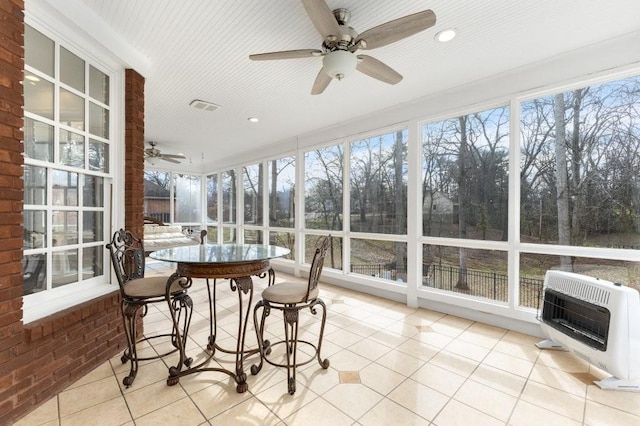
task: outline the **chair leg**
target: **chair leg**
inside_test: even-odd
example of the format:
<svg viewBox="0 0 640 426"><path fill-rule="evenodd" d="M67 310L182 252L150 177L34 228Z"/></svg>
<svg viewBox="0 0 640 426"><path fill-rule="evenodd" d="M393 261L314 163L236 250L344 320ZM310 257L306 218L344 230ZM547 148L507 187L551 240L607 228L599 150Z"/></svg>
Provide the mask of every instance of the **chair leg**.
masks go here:
<svg viewBox="0 0 640 426"><path fill-rule="evenodd" d="M136 317L139 310L143 305L133 303L129 303L123 300L121 304L121 309L125 333L127 340L127 346L121 358L122 363L126 363L128 359L131 364L129 375L126 376L123 380L123 385L127 388L132 385L136 377L138 369L138 359L136 346L137 336L136 337L137 330Z"/></svg>
<svg viewBox="0 0 640 426"><path fill-rule="evenodd" d="M288 392L292 396L296 390L296 361L298 336L299 312L295 307L291 307L283 311L284 326L285 330L285 343L287 363L287 370Z"/></svg>
<svg viewBox="0 0 640 426"><path fill-rule="evenodd" d="M251 367L251 374L254 375L261 371L265 357L270 351L270 347L269 349L270 342L264 340L264 329L266 318L270 313L270 307L263 300L259 300L254 308L254 326L256 333L260 358L258 364L253 364ZM260 323L258 323L258 318L257 313L260 308L262 308L262 313Z"/></svg>
<svg viewBox="0 0 640 426"><path fill-rule="evenodd" d="M318 298L313 305L310 306L312 312L315 313L315 304L322 306L323 314L322 312L321 326L318 340L317 349L317 359L320 365L323 369L327 369L330 365L330 362L328 358L325 358L323 361L321 358L321 350L326 319L327 309L325 304L322 300Z"/></svg>
<svg viewBox="0 0 640 426"><path fill-rule="evenodd" d="M188 332L193 311L193 305L192 298L185 292L175 296L171 299L170 312L172 317L173 327L172 340L175 347L179 349L180 358L177 365L169 367L169 377L166 383L171 386L177 384L179 380L179 374L183 365L189 367L192 362L192 358L186 356L186 344ZM182 320L182 327L179 326Z"/></svg>

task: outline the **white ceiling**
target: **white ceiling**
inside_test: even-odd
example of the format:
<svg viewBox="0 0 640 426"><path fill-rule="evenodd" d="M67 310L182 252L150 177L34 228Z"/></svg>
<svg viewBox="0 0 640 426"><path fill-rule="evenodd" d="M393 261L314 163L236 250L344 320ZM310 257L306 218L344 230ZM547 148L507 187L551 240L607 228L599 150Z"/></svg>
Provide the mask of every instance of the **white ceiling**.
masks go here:
<svg viewBox="0 0 640 426"><path fill-rule="evenodd" d="M249 54L283 50L320 48L322 41L299 0L80 0L138 52L148 59L149 68L145 73L145 138L156 142L164 153L182 152L189 157L184 166L195 171L210 171L224 163L235 162L244 154L253 157L261 148L396 105L404 103L602 41L640 30L640 1L636 0L475 0L326 0L330 8L348 8L352 14L350 25L360 32L388 21L426 9L433 9L437 18L435 26L412 37L366 53L384 62L405 77L398 85L391 86L359 73L342 81L333 81L322 95L312 96L310 90L321 65L321 58L250 62ZM435 41L434 36L440 29L457 28L457 38L445 44ZM188 104L194 99L209 101L221 106L214 113L195 109ZM246 120L252 115L261 121L255 125Z"/></svg>

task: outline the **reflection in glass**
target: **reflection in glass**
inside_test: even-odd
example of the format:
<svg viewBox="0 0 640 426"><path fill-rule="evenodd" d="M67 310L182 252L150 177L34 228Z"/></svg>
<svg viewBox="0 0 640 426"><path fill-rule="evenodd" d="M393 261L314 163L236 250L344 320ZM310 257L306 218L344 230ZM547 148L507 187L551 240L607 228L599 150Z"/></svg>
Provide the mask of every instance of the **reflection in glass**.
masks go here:
<svg viewBox="0 0 640 426"><path fill-rule="evenodd" d="M144 171L144 209L143 207L144 216L148 216L158 220L164 223L171 223L170 213L171 209L170 196L170 180L171 174L167 172L151 171Z"/></svg>
<svg viewBox="0 0 640 426"><path fill-rule="evenodd" d="M60 163L66 165L75 167L84 168L84 153L85 149L84 136L76 133L60 129L60 140L59 144L60 150L59 154L60 158Z"/></svg>
<svg viewBox="0 0 640 426"><path fill-rule="evenodd" d="M249 229L245 229L244 232L244 243L247 244L262 244L263 242L263 232L260 230Z"/></svg>
<svg viewBox="0 0 640 426"><path fill-rule="evenodd" d="M47 205L47 177L46 168L34 166L25 165L23 169L24 189L24 205Z"/></svg>
<svg viewBox="0 0 640 426"><path fill-rule="evenodd" d="M64 285L76 282L79 280L78 271L78 249L72 249L70 250L58 251L52 253L52 283L53 289Z"/></svg>
<svg viewBox="0 0 640 426"><path fill-rule="evenodd" d="M216 226L207 226L207 243L212 244L216 244L218 240L218 227Z"/></svg>
<svg viewBox="0 0 640 426"><path fill-rule="evenodd" d="M82 215L83 215L83 237L82 241L85 243L89 242L93 242L102 240L103 236L103 211L84 211Z"/></svg>
<svg viewBox="0 0 640 426"><path fill-rule="evenodd" d="M54 130L53 126L44 123L27 117L24 118L24 145L25 157L33 159L51 162L53 161L54 137Z"/></svg>
<svg viewBox="0 0 640 426"><path fill-rule="evenodd" d="M407 147L407 130L399 130L389 133L351 142L350 154L351 215L350 222L352 231L391 234L406 234L407 228L407 206L406 189L408 168L406 151Z"/></svg>
<svg viewBox="0 0 640 426"><path fill-rule="evenodd" d="M25 80L23 81L24 97L24 110L31 113L50 119L54 119L54 86L51 82L46 81L27 71L25 71Z"/></svg>
<svg viewBox="0 0 640 426"><path fill-rule="evenodd" d="M34 68L52 77L54 74L54 42L44 35L30 26L25 24L24 42L25 46L24 52L25 58L25 64Z"/></svg>
<svg viewBox="0 0 640 426"><path fill-rule="evenodd" d="M22 260L23 272L23 295L31 294L46 290L46 256L43 252L37 254L25 255Z"/></svg>
<svg viewBox="0 0 640 426"><path fill-rule="evenodd" d="M233 224L236 223L236 181L235 170L231 169L221 174L222 192L222 205L223 223Z"/></svg>
<svg viewBox="0 0 640 426"><path fill-rule="evenodd" d="M174 174L175 184L175 222L188 223L196 223L200 221L201 211L201 181L200 177L196 175Z"/></svg>
<svg viewBox="0 0 640 426"><path fill-rule="evenodd" d="M46 212L43 210L25 210L23 213L24 226L23 249L30 249L43 248L47 246L46 229Z"/></svg>
<svg viewBox="0 0 640 426"><path fill-rule="evenodd" d="M51 173L53 183L52 194L52 204L58 206L78 206L78 173L59 170L52 170Z"/></svg>
<svg viewBox="0 0 640 426"><path fill-rule="evenodd" d="M104 179L101 177L97 177L88 175L84 175L83 196L83 205L86 207L102 207L104 203Z"/></svg>
<svg viewBox="0 0 640 426"><path fill-rule="evenodd" d="M78 243L78 211L68 211L54 210L52 213L52 227L53 245L54 247L74 244Z"/></svg>
<svg viewBox="0 0 640 426"><path fill-rule="evenodd" d="M103 258L104 251L101 245L94 247L88 247L83 249L82 252L83 256L82 279L87 279L103 275L104 273L104 256Z"/></svg>
<svg viewBox="0 0 640 426"><path fill-rule="evenodd" d="M59 117L61 123L79 130L84 130L85 124L84 125L85 117L84 98L74 94L67 90L60 88L60 98L59 102L60 106Z"/></svg>
<svg viewBox="0 0 640 426"><path fill-rule="evenodd" d="M278 246L286 248L290 250L289 254L283 257L285 259L294 260L295 258L294 254L295 254L294 246L295 240L295 233L291 232L269 232L269 244Z"/></svg>
<svg viewBox="0 0 640 426"><path fill-rule="evenodd" d="M85 62L77 56L63 47L60 47L60 81L65 84L79 91L84 93L85 89Z"/></svg>
<svg viewBox="0 0 640 426"><path fill-rule="evenodd" d="M89 132L94 135L108 139L109 137L109 110L107 110L102 107L97 105L92 102L89 102Z"/></svg>
<svg viewBox="0 0 640 426"><path fill-rule="evenodd" d="M207 175L206 185L207 209L207 223L217 223L217 211L218 201L217 197L218 193L217 178L217 174Z"/></svg>
<svg viewBox="0 0 640 426"><path fill-rule="evenodd" d="M109 144L104 143L93 139L89 139L89 169L97 171L108 172L109 170Z"/></svg>
<svg viewBox="0 0 640 426"><path fill-rule="evenodd" d="M223 244L234 243L236 243L236 229L234 228L224 227L222 230Z"/></svg>
<svg viewBox="0 0 640 426"><path fill-rule="evenodd" d="M508 282L507 269L508 257L507 252L492 250L485 250L435 245L423 245L422 283L424 286L496 301L508 302Z"/></svg>
<svg viewBox="0 0 640 426"><path fill-rule="evenodd" d="M263 163L243 167L243 180L244 222L247 224L262 225L263 221L262 217L263 193L262 188L264 184L264 174Z"/></svg>
<svg viewBox="0 0 640 426"><path fill-rule="evenodd" d="M407 276L406 243L402 242L385 241L364 239L352 239L350 255L351 272L385 279L400 282L406 282Z"/></svg>
<svg viewBox="0 0 640 426"><path fill-rule="evenodd" d="M291 156L271 161L268 164L269 211L269 226L293 228L294 226L295 210L294 206L295 198L295 157Z"/></svg>
<svg viewBox="0 0 640 426"><path fill-rule="evenodd" d="M106 105L109 105L109 77L105 74L94 67L90 65L89 78L89 95L94 99Z"/></svg>

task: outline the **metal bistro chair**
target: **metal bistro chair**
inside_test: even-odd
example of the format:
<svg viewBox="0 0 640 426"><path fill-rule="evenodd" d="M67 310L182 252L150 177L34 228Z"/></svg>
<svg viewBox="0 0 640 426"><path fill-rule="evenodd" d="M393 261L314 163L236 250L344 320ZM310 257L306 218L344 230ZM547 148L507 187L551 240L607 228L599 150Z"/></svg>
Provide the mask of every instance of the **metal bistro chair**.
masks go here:
<svg viewBox="0 0 640 426"><path fill-rule="evenodd" d="M112 240L106 247L110 250L111 260L118 280L122 298L121 308L125 332L128 346L121 358L123 364L130 360L131 364L130 374L123 379L123 384L127 387L131 386L136 377L139 361L158 359L177 351L182 342L177 340L176 329L182 320L183 331L188 332L192 314L192 300L187 294L187 289L191 284L191 280L174 274L170 276L144 277L145 269L145 255L143 241L133 235L130 231L121 229L114 233ZM137 330L138 312L143 317L147 314L148 304L153 303L160 303L165 304L167 299L171 300L171 309L177 312L177 320L173 325L172 333L160 334L147 337L137 338ZM136 346L139 342L162 337L170 337L174 349L160 355L149 357L138 357ZM187 367L192 361L190 357L183 362ZM167 284L171 280L171 286L167 290ZM165 295L169 290L170 296Z"/></svg>
<svg viewBox="0 0 640 426"><path fill-rule="evenodd" d="M259 364L252 365L251 372L254 376L262 369L263 361L275 366L287 368L288 393L292 395L296 392L296 367L312 362L316 357L322 369L327 369L330 364L328 359L321 359L321 348L326 318L326 305L319 297L318 282L321 274L326 253L331 243L331 235L319 239L317 244L307 283L297 282L283 282L268 286L262 293L262 299L256 305L254 309L254 321L260 354ZM322 306L322 313L321 326L317 345L310 342L298 339L299 314L300 310L307 309L313 314L317 313L317 306ZM283 312L285 339L272 344L264 338L265 320L270 314L272 308ZM284 343L286 354L286 365L267 358L271 353L271 348ZM312 350L314 355L300 363L297 359L297 343L307 344ZM258 311L262 307L262 315L258 324Z"/></svg>

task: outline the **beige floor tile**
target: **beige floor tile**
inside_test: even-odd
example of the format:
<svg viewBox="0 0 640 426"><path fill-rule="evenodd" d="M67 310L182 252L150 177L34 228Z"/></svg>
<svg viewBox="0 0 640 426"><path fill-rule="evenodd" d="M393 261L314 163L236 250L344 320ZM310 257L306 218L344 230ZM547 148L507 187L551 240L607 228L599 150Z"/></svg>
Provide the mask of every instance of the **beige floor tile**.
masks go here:
<svg viewBox="0 0 640 426"><path fill-rule="evenodd" d="M574 394L581 397L585 397L588 384L573 374L545 366L541 364L536 364L532 370L529 379L546 385L562 391Z"/></svg>
<svg viewBox="0 0 640 426"><path fill-rule="evenodd" d="M358 371L371 363L372 361L366 358L348 350L344 350L335 354L331 357L330 362L331 367L339 371Z"/></svg>
<svg viewBox="0 0 640 426"><path fill-rule="evenodd" d="M133 420L123 397L120 396L113 399L96 405L68 416L62 417L60 421L61 426L78 426L93 425L98 426L121 425Z"/></svg>
<svg viewBox="0 0 640 426"><path fill-rule="evenodd" d="M591 401L617 409L639 416L640 416L640 393L635 392L613 391L600 389L597 385L590 384L587 389L587 400Z"/></svg>
<svg viewBox="0 0 640 426"><path fill-rule="evenodd" d="M364 368L359 372L361 383L383 395L387 395L392 390L406 379L406 376L398 373L377 363L372 363Z"/></svg>
<svg viewBox="0 0 640 426"><path fill-rule="evenodd" d="M539 356L537 362L546 366L558 369L566 372L581 373L589 372L589 363L569 352L553 350L542 350Z"/></svg>
<svg viewBox="0 0 640 426"><path fill-rule="evenodd" d="M446 346L445 350L452 353L480 362L490 353L490 349L476 344L461 340L462 339L458 338Z"/></svg>
<svg viewBox="0 0 640 426"><path fill-rule="evenodd" d="M187 396L180 385L168 386L165 381L159 381L137 389L125 395L126 402L131 412L134 421L143 416L149 413L172 403Z"/></svg>
<svg viewBox="0 0 640 426"><path fill-rule="evenodd" d="M321 395L340 383L339 373L336 369L332 368L325 369L319 368L317 364L312 364L312 367L311 367L297 371L296 380L304 386L309 388L314 392ZM282 386L286 386L286 369L280 369L282 372L279 382ZM253 387L249 389L253 391Z"/></svg>
<svg viewBox="0 0 640 426"><path fill-rule="evenodd" d="M282 420L273 413L261 402L257 398L252 397L213 417L208 424L212 424L218 426L263 426L278 425L282 424Z"/></svg>
<svg viewBox="0 0 640 426"><path fill-rule="evenodd" d="M347 348L351 351L360 354L373 362L391 350L391 348L387 346L372 340L364 339Z"/></svg>
<svg viewBox="0 0 640 426"><path fill-rule="evenodd" d="M521 358L509 355L496 351L491 351L483 361L482 364L496 368L527 378L530 374L534 366L533 362L525 360Z"/></svg>
<svg viewBox="0 0 640 426"><path fill-rule="evenodd" d="M291 425L320 425L322 424L334 426L338 426L342 425L347 426L353 424L353 419L320 397L310 403L303 409L299 410L284 420L285 423Z"/></svg>
<svg viewBox="0 0 640 426"><path fill-rule="evenodd" d="M59 394L59 413L61 417L65 417L88 408L113 399L121 395L119 386L114 376L104 378L63 392Z"/></svg>
<svg viewBox="0 0 640 426"><path fill-rule="evenodd" d="M412 356L398 350L392 350L377 360L378 363L387 367L407 377L412 375L417 370L425 364L425 361Z"/></svg>
<svg viewBox="0 0 640 426"><path fill-rule="evenodd" d="M580 426L582 423L556 413L550 411L546 408L541 407L522 400L519 400L509 421L509 426L540 426L541 424L557 426Z"/></svg>
<svg viewBox="0 0 640 426"><path fill-rule="evenodd" d="M373 341L387 346L392 349L397 347L408 339L406 336L392 332L387 329L383 329L375 333L368 338L369 341Z"/></svg>
<svg viewBox="0 0 640 426"><path fill-rule="evenodd" d="M53 424L57 425L59 416L58 411L58 397L55 396L46 402L38 407L30 413L25 416L21 419L14 423L14 426L25 426L36 425Z"/></svg>
<svg viewBox="0 0 640 426"><path fill-rule="evenodd" d="M506 393L515 397L519 397L527 380L526 378L489 366L481 364L472 374L469 378L477 382L488 386L496 390Z"/></svg>
<svg viewBox="0 0 640 426"><path fill-rule="evenodd" d="M169 424L173 424L183 426L198 426L207 420L190 399L186 397L162 407L150 413L135 420L136 426L145 426Z"/></svg>
<svg viewBox="0 0 640 426"><path fill-rule="evenodd" d="M583 415L585 402L584 398L579 397L553 388L549 386L530 381L525 386L521 398L523 400L548 409L553 412L581 422L583 419Z"/></svg>
<svg viewBox="0 0 640 426"><path fill-rule="evenodd" d="M288 417L304 407L314 400L319 397L316 393L298 383L296 391L294 395L289 395L286 383L281 386L274 386L257 394L256 397L269 409L281 419Z"/></svg>
<svg viewBox="0 0 640 426"><path fill-rule="evenodd" d="M449 396L453 396L465 381L465 377L459 375L430 363L427 363L413 374L411 378L429 387Z"/></svg>
<svg viewBox="0 0 640 426"><path fill-rule="evenodd" d="M448 345L455 339L450 336L433 331L421 331L416 335L412 338L419 341L441 349L445 348Z"/></svg>
<svg viewBox="0 0 640 426"><path fill-rule="evenodd" d="M103 363L81 378L67 388L67 390L90 383L95 381L113 376L114 373L110 363L108 361Z"/></svg>
<svg viewBox="0 0 640 426"><path fill-rule="evenodd" d="M363 339L363 337L355 333L342 329L328 335L324 335L324 340L329 341L343 348L347 348L358 342Z"/></svg>
<svg viewBox="0 0 640 426"><path fill-rule="evenodd" d="M481 334L495 338L500 339L505 336L508 330L503 328L482 323L478 322L475 322L465 331L471 333L477 333Z"/></svg>
<svg viewBox="0 0 640 426"><path fill-rule="evenodd" d="M458 340L474 344L482 347L488 349L493 349L500 340L503 335L492 335L473 330L470 328L464 331L458 338Z"/></svg>
<svg viewBox="0 0 640 426"><path fill-rule="evenodd" d="M494 389L486 385L468 379L460 388L454 396L455 399L475 409L498 419L504 422L508 420L517 401L517 397L512 396Z"/></svg>
<svg viewBox="0 0 640 426"><path fill-rule="evenodd" d="M435 347L420 341L412 339L409 339L397 347L398 350L414 357L420 359L424 361L428 361L434 357L440 350L440 348Z"/></svg>
<svg viewBox="0 0 640 426"><path fill-rule="evenodd" d="M354 420L358 419L383 399L382 395L374 391L362 384L341 384L328 391L323 394L322 398L346 414Z"/></svg>
<svg viewBox="0 0 640 426"><path fill-rule="evenodd" d="M462 376L467 377L479 366L479 362L454 353L443 350L434 356L429 362L430 363L439 366Z"/></svg>
<svg viewBox="0 0 640 426"><path fill-rule="evenodd" d="M144 387L153 383L162 382L166 385L166 381L169 374L167 365L161 360L157 360L140 366L135 379L132 385L128 389L123 385L122 381L129 373L128 369L124 372L117 374L117 379L123 393L127 394Z"/></svg>
<svg viewBox="0 0 640 426"><path fill-rule="evenodd" d="M640 425L640 416L624 411L604 405L598 403L593 401L587 401L586 404L584 424L587 425Z"/></svg>
<svg viewBox="0 0 640 426"><path fill-rule="evenodd" d="M524 345L519 343L508 341L503 338L502 340L497 343L493 349L493 351L499 352L532 362L536 361L541 351L535 345L531 344Z"/></svg>
<svg viewBox="0 0 640 426"><path fill-rule="evenodd" d="M221 412L239 404L253 397L252 392L237 393L234 380L229 378L222 382L217 382L209 386L190 395L192 400L208 420L216 416Z"/></svg>
<svg viewBox="0 0 640 426"><path fill-rule="evenodd" d="M503 426L504 422L497 419L455 400L451 400L443 409L434 420L434 424L438 426L458 425L489 426Z"/></svg>
<svg viewBox="0 0 640 426"><path fill-rule="evenodd" d="M503 340L506 341L526 346L536 346L534 345L539 342L544 339L542 338L525 334L510 330L504 335Z"/></svg>
<svg viewBox="0 0 640 426"><path fill-rule="evenodd" d="M450 399L450 397L411 379L407 379L390 393L387 397L409 410L428 420L433 420L435 417Z"/></svg>
<svg viewBox="0 0 640 426"><path fill-rule="evenodd" d="M415 426L425 426L429 425L429 421L413 412L390 400L385 398L368 412L358 420L357 424L364 426L387 426L392 425Z"/></svg>

